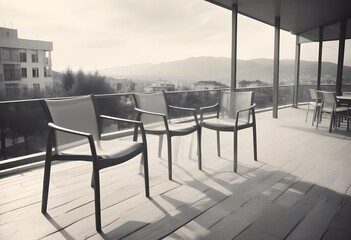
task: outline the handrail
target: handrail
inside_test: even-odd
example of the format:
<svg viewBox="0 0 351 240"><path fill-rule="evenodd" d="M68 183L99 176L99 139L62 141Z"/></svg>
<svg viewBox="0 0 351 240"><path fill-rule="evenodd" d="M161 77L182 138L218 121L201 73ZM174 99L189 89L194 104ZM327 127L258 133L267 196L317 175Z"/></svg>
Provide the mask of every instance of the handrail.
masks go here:
<svg viewBox="0 0 351 240"><path fill-rule="evenodd" d="M166 94L173 94L186 93L207 92L213 92L217 91L230 90L230 88L217 88L219 89L214 89L194 90L185 90L169 91L165 91ZM40 100L42 98L37 98L35 99L28 99L10 100L0 101L0 105L1 104L25 103L36 102ZM94 97L99 99L107 97L127 96L131 96L132 93L113 93L109 94L94 94ZM272 86L258 86L256 87L251 87L237 88L237 90L247 90L264 89L268 89L274 87ZM54 97L44 98L47 99L65 99L70 98L79 97L79 95L73 95L75 96L61 97ZM281 85L278 87L293 87L293 85Z"/></svg>

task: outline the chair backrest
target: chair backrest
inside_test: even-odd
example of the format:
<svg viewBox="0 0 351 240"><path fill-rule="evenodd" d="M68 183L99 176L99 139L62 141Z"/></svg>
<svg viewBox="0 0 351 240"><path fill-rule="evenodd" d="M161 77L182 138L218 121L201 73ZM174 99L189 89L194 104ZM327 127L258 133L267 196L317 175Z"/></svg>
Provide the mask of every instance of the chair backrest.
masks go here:
<svg viewBox="0 0 351 240"><path fill-rule="evenodd" d="M317 94L316 89L309 89L310 96L311 100L316 101L317 99Z"/></svg>
<svg viewBox="0 0 351 240"><path fill-rule="evenodd" d="M99 133L98 129L97 118L94 106L92 96L85 96L70 99L54 100L44 100L47 107L46 111L48 116L49 121L59 126L70 129L80 131L91 133L93 136L95 141L99 141ZM74 135L56 131L55 136L55 149L60 152L65 149L72 147L77 146L87 141L86 138Z"/></svg>
<svg viewBox="0 0 351 240"><path fill-rule="evenodd" d="M336 94L333 92L322 91L321 94L322 92L323 102L323 108L335 108L336 106Z"/></svg>
<svg viewBox="0 0 351 240"><path fill-rule="evenodd" d="M221 92L220 94L219 105L219 117L222 118L230 118L235 119L237 111L248 108L253 104L253 99L254 93L253 91L250 91L246 92ZM247 122L251 121L250 120L250 112L248 111L244 111L246 112L242 112L239 116L240 120Z"/></svg>
<svg viewBox="0 0 351 240"><path fill-rule="evenodd" d="M159 92L155 93L145 94L139 93L135 93L133 94L135 102L137 108L148 111L164 114L168 117L168 110L167 105L164 94L163 92ZM149 115L145 114L142 114L141 121L145 124L146 124L162 121L162 118Z"/></svg>

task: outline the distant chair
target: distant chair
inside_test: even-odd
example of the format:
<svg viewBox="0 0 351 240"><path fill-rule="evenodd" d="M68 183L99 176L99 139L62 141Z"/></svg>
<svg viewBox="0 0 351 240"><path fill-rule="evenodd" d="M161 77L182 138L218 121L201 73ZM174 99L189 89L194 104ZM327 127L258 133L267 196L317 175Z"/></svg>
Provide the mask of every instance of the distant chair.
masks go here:
<svg viewBox="0 0 351 240"><path fill-rule="evenodd" d="M306 119L305 122L307 122L308 118L309 110L310 112L310 107L314 108L313 109L312 125L313 127L314 123L318 117L319 115L319 113L322 103L321 104L322 98L320 92L315 90L316 89L309 89L310 96L311 100L308 104L306 115Z"/></svg>
<svg viewBox="0 0 351 240"><path fill-rule="evenodd" d="M158 156L161 156L163 137L165 134L167 138L168 154L168 174L169 180L172 180L172 137L179 136L184 136L197 131L198 141L198 166L201 171L201 134L198 122L196 109L190 108L178 107L167 104L164 92L157 92L148 94L134 93L133 95L136 106L135 110L138 112L137 120L141 120L144 124L145 130L146 133L160 136L159 141L159 147ZM171 121L169 114L170 109L173 109L191 113L193 117L190 121L184 122Z"/></svg>
<svg viewBox="0 0 351 240"><path fill-rule="evenodd" d="M49 121L49 132L47 144L44 177L41 213L46 213L47 209L49 187L51 166L52 161L63 160L75 161L79 160L92 162L92 180L91 184L94 189L96 230L101 233L101 217L100 194L100 181L99 170L120 164L129 160L142 153L142 162L144 166L144 176L146 197L149 197L149 181L147 151L146 139L142 123L136 121L106 116L105 115L97 116L94 107L92 96L85 96L76 98L60 100L42 100L43 107ZM142 137L142 142L124 141L116 139L112 140L101 140L99 131L97 118L124 122L134 124L140 128Z"/></svg>
<svg viewBox="0 0 351 240"><path fill-rule="evenodd" d="M221 156L220 145L220 131L230 132L234 132L234 147L233 151L234 157L234 172L237 172L238 147L238 131L244 129L248 128L252 128L253 132L253 138L254 158L257 162L257 139L256 128L255 107L255 103L253 103L254 92L251 91L247 92L220 92L219 99L218 103L212 106L204 107L200 108L201 126L208 129L215 130L217 133L217 153L219 157ZM211 110L216 110L216 118L203 119L204 112Z"/></svg>
<svg viewBox="0 0 351 240"><path fill-rule="evenodd" d="M350 114L351 109L349 108L351 108L350 104L343 104L343 105L348 107L349 111L348 112L348 116L346 117L347 123L347 131L349 131L349 127L351 119L351 114L350 116L351 112ZM343 92L343 96L351 96L351 92Z"/></svg>
<svg viewBox="0 0 351 240"><path fill-rule="evenodd" d="M321 110L320 110L316 128L318 129L319 124L323 113L328 114L330 114L330 118L329 131L330 133L333 126L333 124L336 129L339 115L343 114L347 114L348 110L348 107L342 107L344 106L338 107L337 104L336 94L333 92L321 91L322 95L322 105Z"/></svg>

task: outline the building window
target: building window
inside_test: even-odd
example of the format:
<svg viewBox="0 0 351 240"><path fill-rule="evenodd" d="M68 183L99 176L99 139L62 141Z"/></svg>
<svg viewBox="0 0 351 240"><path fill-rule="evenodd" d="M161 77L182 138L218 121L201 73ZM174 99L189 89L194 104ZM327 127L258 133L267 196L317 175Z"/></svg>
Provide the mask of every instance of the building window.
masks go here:
<svg viewBox="0 0 351 240"><path fill-rule="evenodd" d="M21 74L22 78L27 78L27 68L21 68Z"/></svg>
<svg viewBox="0 0 351 240"><path fill-rule="evenodd" d="M34 78L38 78L39 76L39 69L37 68L32 68L32 77Z"/></svg>
<svg viewBox="0 0 351 240"><path fill-rule="evenodd" d="M26 53L20 53L20 62L27 62L27 57Z"/></svg>
<svg viewBox="0 0 351 240"><path fill-rule="evenodd" d="M38 52L36 51L32 51L31 58L32 58L32 62L34 63L38 63Z"/></svg>
<svg viewBox="0 0 351 240"><path fill-rule="evenodd" d="M33 83L33 90L36 92L40 91L40 84L39 83L35 83L34 85Z"/></svg>
<svg viewBox="0 0 351 240"><path fill-rule="evenodd" d="M50 52L49 51L45 51L44 54L44 64L46 65L50 65Z"/></svg>
<svg viewBox="0 0 351 240"><path fill-rule="evenodd" d="M44 77L50 77L51 76L51 72L49 68L50 67L44 67Z"/></svg>

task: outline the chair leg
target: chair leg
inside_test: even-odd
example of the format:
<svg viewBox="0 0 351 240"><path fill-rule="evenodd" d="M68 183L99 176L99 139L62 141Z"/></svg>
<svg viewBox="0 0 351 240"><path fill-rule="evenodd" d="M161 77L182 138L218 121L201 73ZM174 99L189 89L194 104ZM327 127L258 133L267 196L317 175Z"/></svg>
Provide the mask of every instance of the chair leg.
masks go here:
<svg viewBox="0 0 351 240"><path fill-rule="evenodd" d="M308 104L308 106L306 116L305 122L307 122L309 110L310 104Z"/></svg>
<svg viewBox="0 0 351 240"><path fill-rule="evenodd" d="M349 130L349 124L351 117L350 107L348 105L348 111L346 113L347 129L348 132Z"/></svg>
<svg viewBox="0 0 351 240"><path fill-rule="evenodd" d="M254 124L253 127L253 139L254 155L254 159L256 162L258 158L257 157L257 137L256 128L256 124Z"/></svg>
<svg viewBox="0 0 351 240"><path fill-rule="evenodd" d="M146 148L142 154L143 163L144 167L144 173L145 189L145 194L148 199L150 195L149 188L149 178L148 161L148 157L147 150Z"/></svg>
<svg viewBox="0 0 351 240"><path fill-rule="evenodd" d="M331 133L333 122L334 122L334 118L335 118L333 113L331 113L331 116L329 129L329 133Z"/></svg>
<svg viewBox="0 0 351 240"><path fill-rule="evenodd" d="M220 143L220 131L217 131L217 154L219 158L221 156Z"/></svg>
<svg viewBox="0 0 351 240"><path fill-rule="evenodd" d="M202 170L202 156L201 141L201 131L202 131L201 127L198 127L197 134L198 150L197 149L198 155L198 164L199 170Z"/></svg>
<svg viewBox="0 0 351 240"><path fill-rule="evenodd" d="M168 174L169 180L172 180L172 140L170 135L168 134L167 135L168 154Z"/></svg>
<svg viewBox="0 0 351 240"><path fill-rule="evenodd" d="M135 126L134 128L133 141L137 141L138 137L138 126Z"/></svg>
<svg viewBox="0 0 351 240"><path fill-rule="evenodd" d="M237 130L234 130L234 154L233 153L234 157L234 172L237 172L237 160L238 154L237 141L238 137L237 139Z"/></svg>
<svg viewBox="0 0 351 240"><path fill-rule="evenodd" d="M94 188L94 174L92 172L91 181L91 187Z"/></svg>
<svg viewBox="0 0 351 240"><path fill-rule="evenodd" d="M159 144L158 153L158 157L161 158L162 149L163 145L163 135L160 135L159 138Z"/></svg>
<svg viewBox="0 0 351 240"><path fill-rule="evenodd" d="M312 126L313 126L315 121L316 121L317 107L318 106L316 106L313 111L312 122Z"/></svg>
<svg viewBox="0 0 351 240"><path fill-rule="evenodd" d="M316 129L318 129L319 123L321 123L322 113L322 109L320 109L319 112L317 119Z"/></svg>
<svg viewBox="0 0 351 240"><path fill-rule="evenodd" d="M50 155L49 157L48 154L46 157L44 173L43 187L42 200L41 212L44 213L48 212L47 211L48 196L49 190L50 176L51 168L51 164L52 160Z"/></svg>
<svg viewBox="0 0 351 240"><path fill-rule="evenodd" d="M97 232L101 232L102 231L101 226L101 208L100 195L100 191L99 174L99 170L97 169L93 169L94 179L94 186L95 210L95 214L96 230Z"/></svg>
<svg viewBox="0 0 351 240"><path fill-rule="evenodd" d="M144 158L142 156L140 161L139 168L139 174L142 175L143 171L144 162Z"/></svg>
<svg viewBox="0 0 351 240"><path fill-rule="evenodd" d="M189 149L189 153L188 156L190 160L192 156L193 145L194 137L194 136L195 135L191 134L191 137ZM199 152L198 154L198 150L197 149L196 155L198 156Z"/></svg>

